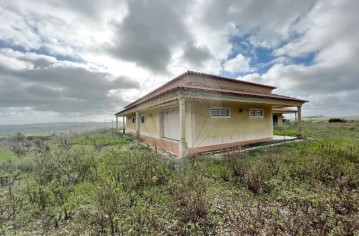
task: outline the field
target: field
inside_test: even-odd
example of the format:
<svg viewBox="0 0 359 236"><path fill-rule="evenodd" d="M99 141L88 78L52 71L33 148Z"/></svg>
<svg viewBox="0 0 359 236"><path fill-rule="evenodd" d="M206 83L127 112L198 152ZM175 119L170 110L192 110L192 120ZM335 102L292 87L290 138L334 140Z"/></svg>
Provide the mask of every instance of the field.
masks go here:
<svg viewBox="0 0 359 236"><path fill-rule="evenodd" d="M305 136L313 138L300 142L261 148L247 152L228 151L223 154L223 158L213 158L209 156L194 156L179 160L162 156L148 146L118 132L106 130L81 134L26 137L20 134L0 140L0 235L329 235L359 235L359 122L354 121L344 123L304 122ZM274 130L276 134L293 134L293 126Z"/></svg>

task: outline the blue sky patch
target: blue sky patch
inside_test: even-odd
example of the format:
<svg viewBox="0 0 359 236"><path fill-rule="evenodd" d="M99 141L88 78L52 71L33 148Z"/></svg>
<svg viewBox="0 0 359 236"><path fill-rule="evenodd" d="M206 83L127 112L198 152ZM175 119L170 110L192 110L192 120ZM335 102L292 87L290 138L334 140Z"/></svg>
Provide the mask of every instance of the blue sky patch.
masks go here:
<svg viewBox="0 0 359 236"><path fill-rule="evenodd" d="M227 59L228 60L235 58L239 54L243 54L246 58L250 58L250 66L254 68L257 73L261 74L266 73L271 66L272 62L275 58L273 55L273 49L270 49L262 47L256 47L251 44L249 40L252 35L249 34L242 37L233 37L229 40L233 47L232 51ZM223 72L223 74L230 76L242 76L248 74L248 72L243 73L238 73L232 74L234 73Z"/></svg>
<svg viewBox="0 0 359 236"><path fill-rule="evenodd" d="M250 43L250 37L253 35L249 34L241 37L236 36L229 39L229 41L233 47L231 52L227 59L222 62L222 65L228 60L235 58L239 54L243 54L246 58L250 58L250 67L254 68L255 72L261 75L265 73L275 64L274 60L279 57L274 56L273 51L277 48L281 47L288 43L288 41L283 42L275 48L256 47ZM306 66L312 65L316 55L316 52L312 52L307 54L303 56L293 58L291 57L285 57L286 60L282 63L287 64L298 64ZM254 72L235 73L231 73L222 71L222 75L231 77L236 76L241 76Z"/></svg>
<svg viewBox="0 0 359 236"><path fill-rule="evenodd" d="M313 53L309 53L305 55L299 57L293 58L292 59L293 64L300 64L305 66L309 66L313 64L313 62L317 53L315 52L311 52Z"/></svg>

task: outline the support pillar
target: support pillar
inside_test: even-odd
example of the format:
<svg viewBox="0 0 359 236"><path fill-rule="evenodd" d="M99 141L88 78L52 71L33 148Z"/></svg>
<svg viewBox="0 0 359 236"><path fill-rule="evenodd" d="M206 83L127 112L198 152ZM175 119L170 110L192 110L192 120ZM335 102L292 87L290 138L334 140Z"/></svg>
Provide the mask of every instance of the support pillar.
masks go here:
<svg viewBox="0 0 359 236"><path fill-rule="evenodd" d="M297 109L298 113L297 114L297 136L298 138L302 138L303 136L302 118L301 117L301 106L298 106Z"/></svg>
<svg viewBox="0 0 359 236"><path fill-rule="evenodd" d="M124 135L125 133L125 116L123 116L122 119L122 124L123 128L122 126L123 130L122 129L123 133Z"/></svg>
<svg viewBox="0 0 359 236"><path fill-rule="evenodd" d="M180 130L180 134L179 153L179 157L182 158L186 156L187 154L187 144L186 139L185 120L185 99L182 94L179 99L179 106Z"/></svg>
<svg viewBox="0 0 359 236"><path fill-rule="evenodd" d="M116 114L116 131L118 128L118 116Z"/></svg>
<svg viewBox="0 0 359 236"><path fill-rule="evenodd" d="M136 124L136 137L139 138L140 136L140 116L139 111L136 111L136 118L135 116Z"/></svg>
<svg viewBox="0 0 359 236"><path fill-rule="evenodd" d="M278 114L277 118L278 116L278 126L281 127L283 126L283 114Z"/></svg>

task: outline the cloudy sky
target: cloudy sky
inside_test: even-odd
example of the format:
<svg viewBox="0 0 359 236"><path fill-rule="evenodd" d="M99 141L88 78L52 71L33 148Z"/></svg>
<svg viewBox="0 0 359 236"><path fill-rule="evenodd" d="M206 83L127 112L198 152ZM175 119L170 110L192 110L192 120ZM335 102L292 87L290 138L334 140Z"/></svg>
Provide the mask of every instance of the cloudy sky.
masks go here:
<svg viewBox="0 0 359 236"><path fill-rule="evenodd" d="M1 0L0 8L0 124L69 121L101 121L114 119L113 114L128 103L186 70L193 70L278 86L274 92L311 100L303 109L304 115L359 115L359 64L359 31L357 27L359 20L359 0L274 0L270 1L256 0L186 0L178 1L156 0L100 0L94 1L74 0Z"/></svg>

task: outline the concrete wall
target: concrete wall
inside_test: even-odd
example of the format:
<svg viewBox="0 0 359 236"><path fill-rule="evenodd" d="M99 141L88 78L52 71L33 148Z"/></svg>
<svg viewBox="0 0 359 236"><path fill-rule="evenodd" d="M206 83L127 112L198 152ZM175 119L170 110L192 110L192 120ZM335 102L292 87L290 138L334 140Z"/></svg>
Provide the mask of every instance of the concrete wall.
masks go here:
<svg viewBox="0 0 359 236"><path fill-rule="evenodd" d="M192 126L193 137L189 147L197 147L229 143L267 138L273 137L272 115L270 106L266 105L252 105L226 102L221 103L222 107L230 108L230 118L210 118L210 112L211 104L206 106L199 104L193 103L191 108L193 112L192 119L194 115L194 123ZM249 117L249 108L262 108L264 112L264 117ZM219 105L213 104L216 108ZM243 112L239 112L241 108Z"/></svg>
<svg viewBox="0 0 359 236"><path fill-rule="evenodd" d="M251 140L261 140L273 137L272 114L272 109L270 105L246 104L231 102L207 101L203 102L194 100L187 100L185 117L186 121L186 139L188 147L193 150L197 148L225 144L229 144ZM162 135L161 114L163 108L157 108L151 110L141 111L140 116L145 115L145 124L140 123L140 135L149 139L151 139L151 143L159 147L166 149L171 149L171 151L177 153L178 146L171 144L166 148L166 143L159 145L163 140ZM230 108L230 118L212 118L210 115L210 109L216 107ZM249 112L250 108L262 108L264 112L264 117L250 117ZM126 117L127 122L126 127L128 133L135 133L136 127L132 122L132 118L135 114ZM176 107L175 103L171 108ZM164 107L164 109L168 109L169 107ZM171 142L179 143L174 141Z"/></svg>
<svg viewBox="0 0 359 236"><path fill-rule="evenodd" d="M132 118L135 117L135 113L131 114L126 116L125 126L126 132L133 133L136 131L136 127L135 123L132 122Z"/></svg>
<svg viewBox="0 0 359 236"><path fill-rule="evenodd" d="M149 136L153 138L159 138L160 136L160 114L158 109L152 109L154 110L149 110L140 112L140 117L143 116L145 116L145 123L141 123L141 120L140 123L140 134L143 135Z"/></svg>

